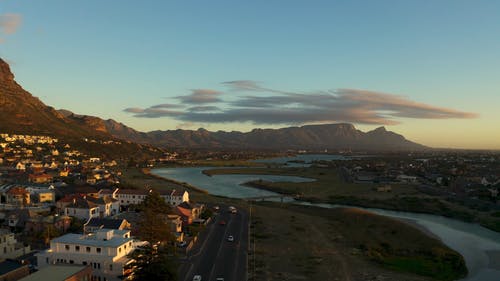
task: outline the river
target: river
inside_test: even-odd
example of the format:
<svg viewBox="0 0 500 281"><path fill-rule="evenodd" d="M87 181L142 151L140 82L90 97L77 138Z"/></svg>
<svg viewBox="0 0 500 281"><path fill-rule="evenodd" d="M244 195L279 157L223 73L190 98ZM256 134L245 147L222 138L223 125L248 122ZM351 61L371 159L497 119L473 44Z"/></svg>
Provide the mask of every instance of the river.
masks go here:
<svg viewBox="0 0 500 281"><path fill-rule="evenodd" d="M458 252L464 257L470 274L463 281L500 281L500 233L494 232L476 224L467 223L443 217L425 214L392 211L377 209L365 208L365 209L384 216L413 221L440 239L447 245ZM254 180L301 182L311 181L311 179L299 177L264 175L222 175L206 176L201 172L208 167L193 167L189 168L172 168L154 169L150 172L156 175L192 185L205 190L211 194L235 198L243 198L278 195L272 192L240 185L243 183ZM324 204L310 204L320 207L328 208L343 207L338 205ZM288 197L287 201L305 204Z"/></svg>

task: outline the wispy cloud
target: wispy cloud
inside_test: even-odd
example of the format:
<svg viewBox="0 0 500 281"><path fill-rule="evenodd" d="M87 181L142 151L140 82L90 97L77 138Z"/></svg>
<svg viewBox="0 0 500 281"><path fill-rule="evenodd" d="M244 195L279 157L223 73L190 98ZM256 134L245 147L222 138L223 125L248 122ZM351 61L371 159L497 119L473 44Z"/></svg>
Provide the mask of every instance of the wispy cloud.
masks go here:
<svg viewBox="0 0 500 281"><path fill-rule="evenodd" d="M159 108L154 108L154 106L149 108L144 109L135 107L129 108L124 109L124 112L130 113L134 114L134 117L145 118L149 118L170 117L174 117L179 116L185 114L181 111L178 111L170 110Z"/></svg>
<svg viewBox="0 0 500 281"><path fill-rule="evenodd" d="M220 111L220 108L219 108L215 106L194 106L196 107L192 107L188 108L188 111L193 112L209 112Z"/></svg>
<svg viewBox="0 0 500 281"><path fill-rule="evenodd" d="M175 97L178 99L183 103L188 104L199 104L214 103L223 101L218 97L223 94L222 92L214 90L208 89L192 89L190 95L181 96Z"/></svg>
<svg viewBox="0 0 500 281"><path fill-rule="evenodd" d="M151 106L150 108L182 108L183 106L179 104L175 104L165 103L164 104L160 104Z"/></svg>
<svg viewBox="0 0 500 281"><path fill-rule="evenodd" d="M0 29L2 33L7 34L13 34L15 33L22 22L22 16L18 14L5 13L7 14L1 14L0 17Z"/></svg>
<svg viewBox="0 0 500 281"><path fill-rule="evenodd" d="M435 106L414 101L404 96L359 89L344 89L330 90L307 93L295 93L262 87L257 82L249 80L222 82L232 90L257 93L252 95L233 95L231 101L224 102L221 98L222 92L207 89L193 90L190 95L177 97L184 105L203 104L218 102L219 107L202 105L189 107L183 111L162 110L161 112L154 111L160 104L146 109L128 108L127 112L134 113L136 117L144 117L153 118L167 116L183 122L210 123L249 122L256 124L282 124L293 125L317 123L350 122L348 123L365 124L392 125L400 123L402 118L432 119L477 118L477 114L444 107ZM256 95L263 93L267 95Z"/></svg>

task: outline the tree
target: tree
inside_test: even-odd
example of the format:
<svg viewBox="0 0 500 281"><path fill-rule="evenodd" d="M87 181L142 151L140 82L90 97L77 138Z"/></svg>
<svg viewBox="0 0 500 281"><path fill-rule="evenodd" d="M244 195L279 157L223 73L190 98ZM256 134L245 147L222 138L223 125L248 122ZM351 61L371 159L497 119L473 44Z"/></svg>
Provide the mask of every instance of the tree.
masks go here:
<svg viewBox="0 0 500 281"><path fill-rule="evenodd" d="M140 211L141 219L138 223L138 237L142 240L147 241L154 245L160 242L165 242L171 239L171 235L170 228L166 220L166 216L171 210L160 195L154 191L146 196L142 203L138 205L137 209Z"/></svg>
<svg viewBox="0 0 500 281"><path fill-rule="evenodd" d="M127 267L133 269L134 273L131 280L159 280L170 281L177 280L176 267L168 257L166 249L162 246L153 246L150 244L141 247L128 256L133 259L133 262L127 265Z"/></svg>
<svg viewBox="0 0 500 281"><path fill-rule="evenodd" d="M166 242L174 240L167 222L166 217L171 210L160 195L156 192L150 192L143 201L137 208L140 211L141 219L138 223L138 237L143 240L148 242L148 244L140 247L128 256L134 261L127 267L134 270L133 280L177 280L176 271L174 264L168 257L167 253Z"/></svg>

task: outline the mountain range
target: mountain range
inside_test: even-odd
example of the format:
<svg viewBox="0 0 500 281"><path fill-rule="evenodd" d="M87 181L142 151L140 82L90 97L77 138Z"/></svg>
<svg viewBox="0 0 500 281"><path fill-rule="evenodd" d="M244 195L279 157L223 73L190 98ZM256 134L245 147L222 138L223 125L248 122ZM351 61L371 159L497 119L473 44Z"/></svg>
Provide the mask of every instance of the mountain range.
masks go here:
<svg viewBox="0 0 500 281"><path fill-rule="evenodd" d="M111 119L105 120L95 116L79 115L67 110L57 110L47 105L26 91L16 82L8 64L0 58L0 132L9 133L49 135L66 139L80 139L84 138L105 139L118 139L140 144L147 144L161 147L174 148L226 149L281 150L287 149L330 150L346 149L357 150L423 150L425 146L407 140L403 136L387 130L383 127L367 132L358 131L352 124L337 124L307 125L300 127L291 127L279 129L255 129L249 132L227 132L223 131L211 132L204 129L192 130L175 130L140 132Z"/></svg>

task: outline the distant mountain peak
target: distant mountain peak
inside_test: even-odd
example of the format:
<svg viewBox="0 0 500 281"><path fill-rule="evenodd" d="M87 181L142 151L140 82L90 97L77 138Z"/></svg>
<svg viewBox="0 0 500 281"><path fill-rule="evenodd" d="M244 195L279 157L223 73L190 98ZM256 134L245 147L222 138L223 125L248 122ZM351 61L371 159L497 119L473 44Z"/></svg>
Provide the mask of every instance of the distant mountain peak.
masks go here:
<svg viewBox="0 0 500 281"><path fill-rule="evenodd" d="M377 128L372 131L373 132L387 132L386 128L384 127L386 126L381 126Z"/></svg>

